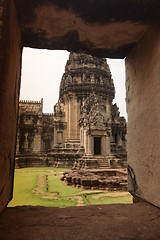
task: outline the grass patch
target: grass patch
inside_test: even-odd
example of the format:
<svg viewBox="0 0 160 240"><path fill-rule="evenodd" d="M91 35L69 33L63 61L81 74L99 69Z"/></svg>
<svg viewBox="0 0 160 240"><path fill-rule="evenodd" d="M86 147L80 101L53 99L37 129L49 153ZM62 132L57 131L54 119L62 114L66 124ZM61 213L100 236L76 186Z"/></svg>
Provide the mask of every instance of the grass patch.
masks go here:
<svg viewBox="0 0 160 240"><path fill-rule="evenodd" d="M97 191L88 190L84 190L65 185L60 179L64 171L67 171L68 169L55 168L47 167L41 168L31 168L15 169L15 179L14 186L13 199L8 206L10 207L26 205L31 205L35 206L39 205L41 206L64 207L86 205L120 203L132 203L132 198L130 194L126 192L127 193L116 193L97 190ZM46 189L47 184L46 175L48 176L48 192Z"/></svg>
<svg viewBox="0 0 160 240"><path fill-rule="evenodd" d="M100 204L120 204L118 203L124 204L128 204L132 203L132 196L130 194L126 193L125 195L121 196L121 193L120 196L112 196L112 191L110 194L110 192L107 194L99 194L95 196L94 194L87 195L87 197L91 205Z"/></svg>

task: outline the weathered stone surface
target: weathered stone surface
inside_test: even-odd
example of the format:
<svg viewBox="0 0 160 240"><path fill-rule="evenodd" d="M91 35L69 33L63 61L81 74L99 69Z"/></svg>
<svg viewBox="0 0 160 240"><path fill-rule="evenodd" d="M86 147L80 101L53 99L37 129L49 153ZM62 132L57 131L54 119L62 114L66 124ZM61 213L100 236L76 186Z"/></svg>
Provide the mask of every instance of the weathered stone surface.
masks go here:
<svg viewBox="0 0 160 240"><path fill-rule="evenodd" d="M101 189L105 189L109 191L113 191L122 190L126 191L127 189L127 173L125 170L111 169L106 170L106 169L101 170L99 169L85 170L87 169L83 169L79 170L72 170L68 172L65 172L63 178L61 179L67 183L67 185L72 185L76 187L81 187L87 189L94 189L96 188Z"/></svg>
<svg viewBox="0 0 160 240"><path fill-rule="evenodd" d="M152 205L146 204L137 204L125 205L127 204L102 205L82 207L59 208L31 207L25 207L7 208L5 212L0 217L0 239L7 240L27 240L31 239L38 240L54 240L52 239L61 240L67 239L74 240L84 240L88 239L97 240L123 240L121 239L130 240L156 240L160 239L160 217L159 219L160 210Z"/></svg>
<svg viewBox="0 0 160 240"><path fill-rule="evenodd" d="M14 167L15 145L16 140L17 118L18 108L19 86L20 82L21 60L21 41L20 30L17 21L15 9L12 1L0 1L0 112L0 175L0 212L4 209L12 197L13 184L14 172Z"/></svg>
<svg viewBox="0 0 160 240"><path fill-rule="evenodd" d="M128 171L129 189L132 194L135 195L160 207L160 190L159 186L160 180L160 152L159 148L160 136L160 119L159 115L160 99L160 86L159 82L160 76L160 38L159 25L150 31L139 43L135 49L129 55L126 60L127 78L126 77L127 91L127 98L128 124L128 134L127 138L128 146Z"/></svg>
<svg viewBox="0 0 160 240"><path fill-rule="evenodd" d="M124 58L130 50L144 35L150 27L150 24L154 22L159 22L160 8L160 4L158 0L137 1L133 0L116 0L96 1L96 0L71 1L43 0L39 1L31 0L15 0L16 7L22 34L23 47L24 46L39 48L58 49L66 49L69 51L81 51L103 57Z"/></svg>

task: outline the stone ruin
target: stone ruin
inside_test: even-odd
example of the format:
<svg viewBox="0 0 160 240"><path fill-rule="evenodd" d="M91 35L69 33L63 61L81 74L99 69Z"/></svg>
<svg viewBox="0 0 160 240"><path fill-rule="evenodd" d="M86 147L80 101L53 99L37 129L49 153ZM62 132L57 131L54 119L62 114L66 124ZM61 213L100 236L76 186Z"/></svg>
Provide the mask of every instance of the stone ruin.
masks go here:
<svg viewBox="0 0 160 240"><path fill-rule="evenodd" d="M93 169L88 176L95 174L95 170L99 169L96 175L102 177L101 171L114 168L125 168L127 155L126 152L126 121L124 117L120 117L117 105L112 103L115 93L114 85L109 67L105 59L93 57L85 54L70 53L69 58L65 67L65 72L62 77L60 85L59 100L55 105L53 114L43 114L43 98L40 102L32 101L20 101L19 106L19 116L18 127L17 144L16 167L41 166L68 167L76 170L69 172L70 177L64 177L66 181L80 169ZM126 175L124 180L127 182ZM72 185L75 185L74 180Z"/></svg>
<svg viewBox="0 0 160 240"><path fill-rule="evenodd" d="M105 59L93 57L91 55L70 53L69 59L66 64L65 71L62 77L60 85L60 90L58 103L54 107L54 114L43 114L43 98L40 102L32 101L19 101L19 112L17 142L16 163L17 167L38 166L71 167L100 169L109 168L126 167L126 121L124 117L120 117L117 105L112 103L115 93L114 85L109 67Z"/></svg>
<svg viewBox="0 0 160 240"><path fill-rule="evenodd" d="M1 166L0 171L0 213L6 209L7 204L11 201L13 194L16 137L19 96L21 73L22 51L24 47L29 47L43 49L64 49L74 52L82 52L101 57L120 58L125 58L126 74L126 100L128 117L127 128L127 151L128 173L128 189L133 196L137 199L148 202L160 208L160 180L159 176L160 164L160 150L159 146L160 136L159 128L160 122L159 111L160 93L159 95L160 63L159 59L160 57L160 0L137 0L112 1L108 0L100 2L86 0L85 3L79 1L13 0L0 0L0 44L1 48L0 61L0 74L1 78L0 95L0 104L1 108L0 123L0 149L1 153L0 162ZM105 222L104 226L106 229L105 233L117 225L110 239L114 239L114 232L118 236L124 236L129 238L131 234L127 235L125 229L133 228L133 221L130 222L129 227L125 224L132 218L128 216L128 221L123 218L121 225L125 226L119 234L119 217L117 224L109 224ZM145 228L143 224L146 220L148 210L143 209L138 217L144 216L143 220L134 229L148 229L148 234L146 231L142 238L146 239L151 232L151 238L154 238L153 223L153 219L159 219L150 215L147 227ZM8 215L5 215L6 224L8 224L12 238L14 229L8 221ZM19 210L15 209L14 213L10 210L15 220ZM131 208L124 207L124 212L128 211L129 216ZM29 219L35 208L28 213ZM107 214L112 207L108 206L106 210ZM137 205L131 210L136 213ZM151 213L156 210L151 206ZM34 233L32 225L30 233ZM18 223L15 229L20 229ZM60 228L62 235L65 232ZM118 206L119 211L123 206ZM55 227L52 224L50 230ZM22 233L17 231L18 236ZM82 232L83 227L78 230ZM6 240L6 236L1 238Z"/></svg>
<svg viewBox="0 0 160 240"><path fill-rule="evenodd" d="M123 191L127 191L127 173L125 169L110 169L104 168L106 169L79 169L81 170L74 169L70 171L63 174L62 181L64 181L68 186L72 186L85 189L93 189L91 190L97 189L111 191L118 191L116 190Z"/></svg>

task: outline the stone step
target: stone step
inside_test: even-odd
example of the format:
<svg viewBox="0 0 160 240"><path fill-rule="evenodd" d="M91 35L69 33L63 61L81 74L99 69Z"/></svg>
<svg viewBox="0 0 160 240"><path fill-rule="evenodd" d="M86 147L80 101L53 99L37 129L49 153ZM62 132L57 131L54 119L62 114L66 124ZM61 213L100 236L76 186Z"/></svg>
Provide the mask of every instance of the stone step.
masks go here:
<svg viewBox="0 0 160 240"><path fill-rule="evenodd" d="M65 143L64 141L64 146L67 148L79 148L80 146L80 138L66 138Z"/></svg>
<svg viewBox="0 0 160 240"><path fill-rule="evenodd" d="M110 164L108 160L106 159L107 160L98 161L98 167L101 169L105 168L109 168L110 166Z"/></svg>
<svg viewBox="0 0 160 240"><path fill-rule="evenodd" d="M69 142L77 143L75 142L80 143L80 138L76 137L76 138L71 137L73 138L67 138L65 139L65 143L71 143Z"/></svg>
<svg viewBox="0 0 160 240"><path fill-rule="evenodd" d="M93 169L91 168L99 169L103 169L110 168L110 162L106 157L100 156L85 156L87 155L83 156L80 160L80 165L87 169Z"/></svg>

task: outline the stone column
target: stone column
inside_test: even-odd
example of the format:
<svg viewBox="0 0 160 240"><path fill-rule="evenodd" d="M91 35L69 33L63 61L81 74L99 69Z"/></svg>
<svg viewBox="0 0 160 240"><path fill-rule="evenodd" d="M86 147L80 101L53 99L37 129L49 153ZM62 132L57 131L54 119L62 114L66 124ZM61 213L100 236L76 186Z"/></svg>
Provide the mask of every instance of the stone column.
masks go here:
<svg viewBox="0 0 160 240"><path fill-rule="evenodd" d="M109 96L106 101L106 108L107 118L111 118L111 104L109 98Z"/></svg>
<svg viewBox="0 0 160 240"><path fill-rule="evenodd" d="M54 130L54 146L58 145L57 144L57 127L55 125Z"/></svg>
<svg viewBox="0 0 160 240"><path fill-rule="evenodd" d="M38 128L38 129L35 134L34 139L34 147L33 151L36 153L40 153L41 151L41 128Z"/></svg>
<svg viewBox="0 0 160 240"><path fill-rule="evenodd" d="M153 26L150 30L142 39L139 43L126 58L126 82L127 100L126 98L128 117L127 143L128 155L128 177L129 191L133 194L159 207L160 207L160 145L159 147L160 139L160 26Z"/></svg>
<svg viewBox="0 0 160 240"><path fill-rule="evenodd" d="M106 146L106 136L102 136L101 139L101 154L102 156L106 156L107 151Z"/></svg>
<svg viewBox="0 0 160 240"><path fill-rule="evenodd" d="M28 151L28 133L29 132L25 133L24 138L24 151Z"/></svg>
<svg viewBox="0 0 160 240"><path fill-rule="evenodd" d="M77 137L80 137L80 129L78 123L78 122L80 119L80 103L77 99L77 115L76 119L77 123Z"/></svg>
<svg viewBox="0 0 160 240"><path fill-rule="evenodd" d="M91 155L92 153L92 138L89 134L88 136L88 154Z"/></svg>
<svg viewBox="0 0 160 240"><path fill-rule="evenodd" d="M108 128L110 129L108 129L110 136L110 138L107 133L107 137L107 144L106 142L107 146L108 151L107 152L109 151L110 153L110 143L113 141L112 134L111 121L112 123L111 116L111 103L109 97L108 97L106 101L106 110L108 121L108 126L109 124Z"/></svg>
<svg viewBox="0 0 160 240"><path fill-rule="evenodd" d="M84 147L84 127L82 127L82 144Z"/></svg>
<svg viewBox="0 0 160 240"><path fill-rule="evenodd" d="M123 146L122 136L122 132L120 132L118 136L118 146Z"/></svg>
<svg viewBox="0 0 160 240"><path fill-rule="evenodd" d="M63 142L63 132L62 131L58 131L57 134L57 140L58 144L62 144Z"/></svg>
<svg viewBox="0 0 160 240"><path fill-rule="evenodd" d="M107 154L111 153L110 140L110 136L106 135L106 154Z"/></svg>
<svg viewBox="0 0 160 240"><path fill-rule="evenodd" d="M78 113L80 112L79 108L79 104L78 104L76 96L74 94L70 94L69 99L69 137L72 138L72 137L75 138L79 136L78 125Z"/></svg>
<svg viewBox="0 0 160 240"><path fill-rule="evenodd" d="M65 119L66 124L67 123L65 131L65 138L68 138L69 136L69 101L68 96L64 95L64 105Z"/></svg>
<svg viewBox="0 0 160 240"><path fill-rule="evenodd" d="M89 155L91 154L91 136L88 135L90 134L86 133L86 154Z"/></svg>
<svg viewBox="0 0 160 240"><path fill-rule="evenodd" d="M84 142L85 154L87 154L88 144L87 132L88 131L84 130Z"/></svg>
<svg viewBox="0 0 160 240"><path fill-rule="evenodd" d="M52 137L50 141L50 144L51 150L54 146L54 133L51 135Z"/></svg>
<svg viewBox="0 0 160 240"><path fill-rule="evenodd" d="M83 131L81 126L80 131L80 144L83 145Z"/></svg>

